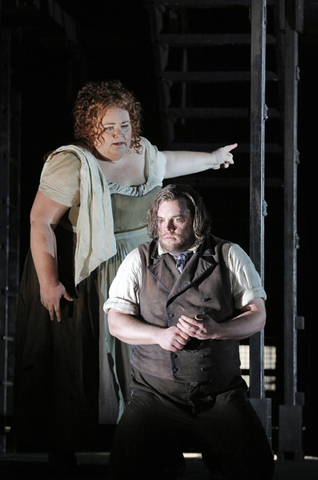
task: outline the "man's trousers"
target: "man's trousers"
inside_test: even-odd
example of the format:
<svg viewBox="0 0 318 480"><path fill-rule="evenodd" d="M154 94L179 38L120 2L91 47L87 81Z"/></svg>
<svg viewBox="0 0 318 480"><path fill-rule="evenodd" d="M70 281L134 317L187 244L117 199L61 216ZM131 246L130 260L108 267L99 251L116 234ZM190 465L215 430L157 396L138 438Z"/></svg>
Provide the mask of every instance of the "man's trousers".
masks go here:
<svg viewBox="0 0 318 480"><path fill-rule="evenodd" d="M273 455L264 430L258 417L250 403L244 389L236 389L217 395L213 406L204 411L194 414L190 406L177 402L150 387L134 388L131 399L117 427L110 457L111 478L115 480L125 480L137 477L143 480L170 478L166 466L170 472L174 455L177 460L184 444L198 445L198 451L203 450L205 464L211 471L215 469L231 480L271 480L274 470Z"/></svg>

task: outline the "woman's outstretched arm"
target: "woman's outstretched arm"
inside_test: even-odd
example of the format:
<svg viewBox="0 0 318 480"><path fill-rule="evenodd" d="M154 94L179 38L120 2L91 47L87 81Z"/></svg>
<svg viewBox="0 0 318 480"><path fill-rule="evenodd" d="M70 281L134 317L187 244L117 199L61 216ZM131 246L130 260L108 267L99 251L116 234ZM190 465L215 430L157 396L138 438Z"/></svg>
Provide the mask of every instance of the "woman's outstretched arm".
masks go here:
<svg viewBox="0 0 318 480"><path fill-rule="evenodd" d="M237 143L217 149L211 153L201 152L179 151L163 151L162 153L165 155L166 161L165 173L164 178L171 178L196 173L210 169L216 170L221 168L227 168L229 165L234 163L233 156L231 152L233 149L237 147Z"/></svg>

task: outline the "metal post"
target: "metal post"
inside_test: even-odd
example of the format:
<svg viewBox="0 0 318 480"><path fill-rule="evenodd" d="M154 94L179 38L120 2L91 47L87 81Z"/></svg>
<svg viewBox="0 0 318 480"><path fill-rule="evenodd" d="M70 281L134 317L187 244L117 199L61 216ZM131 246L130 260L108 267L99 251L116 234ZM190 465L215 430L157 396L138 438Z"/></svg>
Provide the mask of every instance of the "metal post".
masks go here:
<svg viewBox="0 0 318 480"><path fill-rule="evenodd" d="M265 123L267 116L267 108L265 102L265 89L266 69L265 65L266 53L266 0L253 0L251 12L251 117L250 125L251 131L250 141L251 145L250 158L250 255L264 283L264 217L266 213L266 203L264 197L265 171ZM264 376L264 332L262 331L250 337L250 393L251 401L261 419L269 439L271 441L271 404L269 399L265 399Z"/></svg>
<svg viewBox="0 0 318 480"><path fill-rule="evenodd" d="M285 42L285 73L284 77L285 91L284 134L285 154L284 163L285 167L284 178L284 214L285 218L284 227L284 355L284 405L280 405L279 416L279 456L283 456L285 452L294 452L296 459L303 459L302 442L302 408L303 400L302 395L297 393L297 328L303 328L303 322L301 317L297 317L297 249L299 245L297 230L297 166L298 162L297 137L298 97L298 81L299 77L298 58L298 44L297 19L299 15L299 8L294 9L294 2L286 1Z"/></svg>

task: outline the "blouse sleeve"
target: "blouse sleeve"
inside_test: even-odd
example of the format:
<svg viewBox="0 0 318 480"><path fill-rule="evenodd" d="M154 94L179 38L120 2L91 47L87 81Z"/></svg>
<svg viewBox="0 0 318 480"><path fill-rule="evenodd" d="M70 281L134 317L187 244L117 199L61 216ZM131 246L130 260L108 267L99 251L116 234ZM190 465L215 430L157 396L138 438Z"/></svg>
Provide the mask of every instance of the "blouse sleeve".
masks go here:
<svg viewBox="0 0 318 480"><path fill-rule="evenodd" d="M144 143L146 148L146 153L148 161L150 179L155 179L155 181L161 184L164 178L164 175L166 163L166 159L164 155L156 146L151 144L146 138L142 137Z"/></svg>
<svg viewBox="0 0 318 480"><path fill-rule="evenodd" d="M80 204L80 175L81 161L75 154L65 151L53 155L48 158L43 168L40 181L39 189L44 195L62 205L70 207L77 206Z"/></svg>

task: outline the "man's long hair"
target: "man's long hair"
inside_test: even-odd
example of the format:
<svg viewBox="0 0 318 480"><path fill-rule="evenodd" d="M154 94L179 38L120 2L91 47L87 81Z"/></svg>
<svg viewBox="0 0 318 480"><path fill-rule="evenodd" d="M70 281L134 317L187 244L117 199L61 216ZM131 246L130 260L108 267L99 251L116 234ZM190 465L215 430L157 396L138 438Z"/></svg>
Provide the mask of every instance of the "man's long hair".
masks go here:
<svg viewBox="0 0 318 480"><path fill-rule="evenodd" d="M169 184L158 192L148 210L148 234L152 239L157 240L158 238L158 231L157 216L160 205L165 201L177 200L182 198L186 200L187 206L191 213L193 218L193 231L198 243L200 243L210 234L211 222L209 214L199 194L190 186L183 184Z"/></svg>

